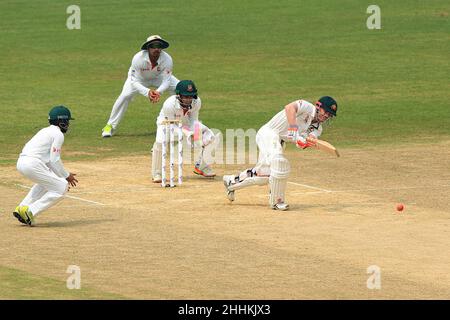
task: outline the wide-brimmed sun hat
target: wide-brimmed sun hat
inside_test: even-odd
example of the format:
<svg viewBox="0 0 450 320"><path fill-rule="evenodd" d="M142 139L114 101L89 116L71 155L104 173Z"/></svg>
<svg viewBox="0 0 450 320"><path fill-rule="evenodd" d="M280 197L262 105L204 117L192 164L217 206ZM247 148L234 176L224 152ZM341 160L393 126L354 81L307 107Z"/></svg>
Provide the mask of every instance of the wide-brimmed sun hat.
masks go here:
<svg viewBox="0 0 450 320"><path fill-rule="evenodd" d="M169 47L169 43L160 36L158 35L152 35L147 38L146 42L142 44L141 49L142 50L146 50L150 47L155 46L153 47L158 48L165 49Z"/></svg>

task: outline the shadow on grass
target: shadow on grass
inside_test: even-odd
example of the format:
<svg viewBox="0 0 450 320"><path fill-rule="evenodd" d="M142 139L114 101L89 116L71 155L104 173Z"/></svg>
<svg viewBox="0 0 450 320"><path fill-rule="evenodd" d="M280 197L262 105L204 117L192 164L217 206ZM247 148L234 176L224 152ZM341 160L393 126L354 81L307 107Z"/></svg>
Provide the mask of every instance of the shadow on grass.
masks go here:
<svg viewBox="0 0 450 320"><path fill-rule="evenodd" d="M116 138L116 139L119 138L124 137L122 138L135 137L141 137L152 136L156 136L156 132L154 131L150 131L152 132L130 133L118 133L113 136L112 139ZM111 139L112 138L105 138L107 139Z"/></svg>

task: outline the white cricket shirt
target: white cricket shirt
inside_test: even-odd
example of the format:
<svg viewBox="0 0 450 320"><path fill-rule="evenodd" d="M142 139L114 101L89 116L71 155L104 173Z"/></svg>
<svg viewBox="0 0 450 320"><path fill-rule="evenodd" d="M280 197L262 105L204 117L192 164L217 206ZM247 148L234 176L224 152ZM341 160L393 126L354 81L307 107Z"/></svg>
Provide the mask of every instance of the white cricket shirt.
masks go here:
<svg viewBox="0 0 450 320"><path fill-rule="evenodd" d="M149 91L148 87L152 82L161 81L160 85L157 89L161 94L169 88L171 75L172 75L173 63L171 56L162 50L156 65L152 66L147 50L142 50L135 54L132 60L132 63L129 69L128 75L131 80L132 85L137 89L141 95L148 96Z"/></svg>
<svg viewBox="0 0 450 320"><path fill-rule="evenodd" d="M302 100L296 101L297 105L297 110L296 117L298 128L298 133L305 137L312 133L317 139L322 132L322 125L317 123L312 123L316 113L316 107L308 101ZM283 141L288 141L287 136L289 124L287 118L285 110L284 109L278 113L267 123L263 126L269 128L273 130L280 136Z"/></svg>
<svg viewBox="0 0 450 320"><path fill-rule="evenodd" d="M65 170L61 160L61 149L64 142L64 135L61 131L60 128L54 125L51 125L42 129L29 140L24 147L20 155L39 159L51 169L59 176L65 178L69 177L69 173Z"/></svg>

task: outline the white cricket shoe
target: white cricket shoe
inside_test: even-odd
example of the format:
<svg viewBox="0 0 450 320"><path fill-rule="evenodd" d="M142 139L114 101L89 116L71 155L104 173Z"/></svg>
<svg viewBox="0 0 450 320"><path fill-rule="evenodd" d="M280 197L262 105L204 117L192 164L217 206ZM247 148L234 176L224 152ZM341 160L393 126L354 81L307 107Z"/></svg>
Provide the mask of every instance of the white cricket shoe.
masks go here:
<svg viewBox="0 0 450 320"><path fill-rule="evenodd" d="M203 176L208 178L212 178L216 176L216 175L213 169L207 165L203 163L202 165L197 165L195 166L193 171L195 174Z"/></svg>
<svg viewBox="0 0 450 320"><path fill-rule="evenodd" d="M235 200L235 191L231 191L228 187L232 184L234 183L235 177L234 175L225 175L224 177L223 175L223 180L224 186L226 190L226 195L229 201L231 201L231 202Z"/></svg>
<svg viewBox="0 0 450 320"><path fill-rule="evenodd" d="M155 174L152 179L153 183L160 183L162 182L162 178L161 174Z"/></svg>
<svg viewBox="0 0 450 320"><path fill-rule="evenodd" d="M108 137L112 137L113 133L113 129L111 125L109 124L107 124L102 130L102 137L106 138Z"/></svg>
<svg viewBox="0 0 450 320"><path fill-rule="evenodd" d="M271 206L273 210L287 211L289 209L289 205L287 203L281 202Z"/></svg>

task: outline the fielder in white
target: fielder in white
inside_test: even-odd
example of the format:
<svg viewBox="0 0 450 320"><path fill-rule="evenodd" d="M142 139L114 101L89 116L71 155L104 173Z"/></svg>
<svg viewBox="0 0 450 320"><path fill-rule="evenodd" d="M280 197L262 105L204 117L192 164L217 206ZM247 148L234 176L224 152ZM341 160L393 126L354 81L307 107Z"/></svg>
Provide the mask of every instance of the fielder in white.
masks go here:
<svg viewBox="0 0 450 320"><path fill-rule="evenodd" d="M197 93L197 89L193 81L189 80L181 80L176 87L176 95L173 95L166 99L157 120L157 135L152 150L152 172L153 182L157 183L161 183L162 148L164 127L161 122L164 120L182 120L183 132L186 137L187 143L192 147L198 146L202 148L199 159L195 162L194 173L208 178L216 176L214 172L207 162L216 146L215 141L216 137L210 129L199 121L199 113L201 106L201 100Z"/></svg>
<svg viewBox="0 0 450 320"><path fill-rule="evenodd" d="M285 193L287 181L290 171L290 166L288 161L283 154L283 143L288 142L295 143L298 148L304 149L313 145L322 133L322 124L332 118L336 116L337 108L337 104L335 100L328 96L324 96L317 101L315 105L303 100L298 100L288 104L257 132L256 141L258 148L260 152L257 164L252 168L243 171L237 175L224 175L223 180L227 196L230 201L235 201L235 191L253 185L270 185L270 196L269 203L271 208L277 210L288 210L289 206L285 201Z"/></svg>
<svg viewBox="0 0 450 320"><path fill-rule="evenodd" d="M141 51L135 54L128 72L128 76L121 93L114 104L112 108L111 114L106 126L102 130L102 137L112 137L119 124L126 112L129 104L138 93L149 98L152 103L156 103L159 101L161 94L167 90L173 94L176 86L179 81L176 77L172 75L173 63L171 56L163 50L169 47L169 43L158 35L151 35L141 47ZM156 87L157 89L149 89L149 87Z"/></svg>
<svg viewBox="0 0 450 320"><path fill-rule="evenodd" d="M55 106L49 113L49 120L50 126L42 129L25 145L19 157L17 164L17 168L20 173L31 180L35 183L27 195L15 209L13 215L22 223L32 226L37 215L54 205L62 199L68 190L69 185L75 187L78 182L74 174L66 171L61 160L61 150L64 140L64 135L67 131L69 127L69 121L72 120L70 110L63 106Z"/></svg>

